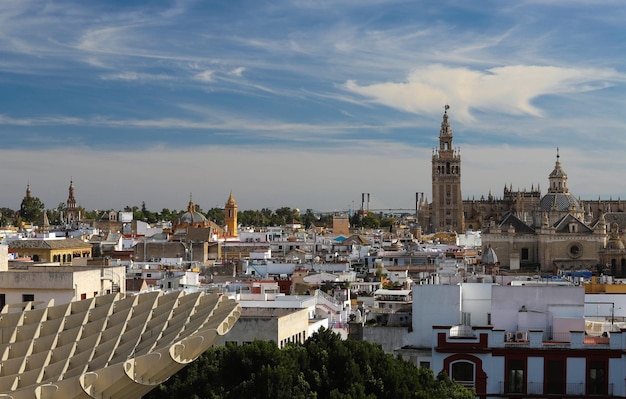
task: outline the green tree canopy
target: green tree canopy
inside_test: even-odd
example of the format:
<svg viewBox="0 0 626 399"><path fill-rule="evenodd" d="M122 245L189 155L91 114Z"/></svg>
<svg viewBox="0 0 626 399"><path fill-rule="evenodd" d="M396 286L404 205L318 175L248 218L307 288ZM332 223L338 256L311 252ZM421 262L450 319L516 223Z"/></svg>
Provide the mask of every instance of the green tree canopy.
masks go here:
<svg viewBox="0 0 626 399"><path fill-rule="evenodd" d="M444 375L436 378L430 369L419 368L408 362L385 353L380 346L366 342L345 341L330 330L323 329L313 335L303 344L292 344L280 350L274 342L257 341L245 346L228 345L224 347L214 347L205 352L201 357L144 397L148 399L167 398L276 398L281 399L302 398L360 398L364 399L393 398L437 399L441 398L474 399L474 393L453 382Z"/></svg>
<svg viewBox="0 0 626 399"><path fill-rule="evenodd" d="M27 196L22 201L20 207L19 214L23 221L30 223L34 223L39 222L42 218L43 211L45 206L41 200L37 197Z"/></svg>

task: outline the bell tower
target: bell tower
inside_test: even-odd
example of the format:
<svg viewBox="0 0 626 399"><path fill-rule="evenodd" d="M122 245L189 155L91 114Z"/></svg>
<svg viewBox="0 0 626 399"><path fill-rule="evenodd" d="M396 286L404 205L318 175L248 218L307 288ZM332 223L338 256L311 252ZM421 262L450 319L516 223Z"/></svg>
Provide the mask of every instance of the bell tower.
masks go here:
<svg viewBox="0 0 626 399"><path fill-rule="evenodd" d="M461 191L461 164L460 149L453 149L453 136L447 113L450 106L446 104L439 136L439 148L433 150L432 161L432 209L431 232L455 231L460 233L465 231L462 196Z"/></svg>
<svg viewBox="0 0 626 399"><path fill-rule="evenodd" d="M235 200L231 191L228 199L225 205L225 217L226 235L232 237L238 237L237 220L237 216L238 206Z"/></svg>
<svg viewBox="0 0 626 399"><path fill-rule="evenodd" d="M66 211L67 223L71 223L78 220L78 213L76 205L75 193L75 189L73 184L73 180L71 180L69 188L69 193L68 198L66 204Z"/></svg>

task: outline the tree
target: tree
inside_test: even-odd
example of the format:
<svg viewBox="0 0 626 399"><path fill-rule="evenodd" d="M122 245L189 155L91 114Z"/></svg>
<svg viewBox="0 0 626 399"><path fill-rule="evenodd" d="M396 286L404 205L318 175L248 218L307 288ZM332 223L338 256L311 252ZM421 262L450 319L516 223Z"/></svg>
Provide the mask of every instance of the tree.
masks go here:
<svg viewBox="0 0 626 399"><path fill-rule="evenodd" d="M464 399L474 398L473 392L453 382L445 375L435 377L431 369L419 368L408 362L385 353L380 346L367 342L345 341L337 334L327 329L321 329L302 344L293 343L280 350L274 342L258 341L243 346L231 345L211 348L192 363L148 394L144 398L149 399L178 397L183 398L277 398L281 399L302 398L360 398L364 399L391 398L408 398L431 399L445 398Z"/></svg>
<svg viewBox="0 0 626 399"><path fill-rule="evenodd" d="M206 214L207 219L212 221L218 225L219 226L224 226L225 224L225 214L224 209L216 207L209 209Z"/></svg>
<svg viewBox="0 0 626 399"><path fill-rule="evenodd" d="M20 207L19 215L23 221L30 223L39 222L42 218L43 211L45 206L41 200L37 197L27 196L22 201Z"/></svg>
<svg viewBox="0 0 626 399"><path fill-rule="evenodd" d="M16 218L16 212L9 208L4 207L0 208L0 226L7 226L11 224Z"/></svg>
<svg viewBox="0 0 626 399"><path fill-rule="evenodd" d="M318 220L311 209L309 208L302 217L302 223L304 228L311 228L312 225Z"/></svg>

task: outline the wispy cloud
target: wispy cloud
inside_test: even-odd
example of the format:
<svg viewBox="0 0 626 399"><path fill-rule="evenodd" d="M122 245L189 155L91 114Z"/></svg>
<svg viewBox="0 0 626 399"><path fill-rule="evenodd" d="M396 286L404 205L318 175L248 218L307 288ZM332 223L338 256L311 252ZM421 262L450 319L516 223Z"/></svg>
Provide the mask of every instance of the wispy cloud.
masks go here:
<svg viewBox="0 0 626 399"><path fill-rule="evenodd" d="M212 82L214 81L213 76L215 72L211 70L206 70L204 71L199 73L195 75L195 79L199 80L203 82Z"/></svg>
<svg viewBox="0 0 626 399"><path fill-rule="evenodd" d="M133 81L168 81L175 79L171 76L160 74L141 73L133 72L120 72L122 73L108 74L101 75L101 80L110 80Z"/></svg>
<svg viewBox="0 0 626 399"><path fill-rule="evenodd" d="M451 68L444 65L434 65L414 70L403 83L387 82L361 86L352 80L345 83L346 90L365 96L378 103L407 112L422 113L433 111L433 100L437 99L440 103L451 103L457 106L456 116L461 122L468 123L473 122L472 109L516 115L523 114L539 117L543 116L543 111L531 103L540 96L578 93L606 88L614 82L625 82L626 75L610 69L580 69L552 67L516 65L480 71L463 68Z"/></svg>

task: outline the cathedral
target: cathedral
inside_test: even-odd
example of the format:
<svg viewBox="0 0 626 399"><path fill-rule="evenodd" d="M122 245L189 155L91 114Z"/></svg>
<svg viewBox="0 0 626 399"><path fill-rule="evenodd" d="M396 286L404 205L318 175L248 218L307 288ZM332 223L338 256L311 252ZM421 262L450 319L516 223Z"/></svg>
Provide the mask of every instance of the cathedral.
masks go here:
<svg viewBox="0 0 626 399"><path fill-rule="evenodd" d="M461 200L461 163L460 150L452 146L453 136L448 113L450 107L446 104L439 136L439 148L432 151L432 202L420 201L418 219L424 231L431 233L444 232L462 233L469 229L482 231L482 253L494 253L501 269L532 271L539 273L552 273L558 270L574 270L587 269L611 274L616 277L626 277L626 253L622 239L622 233L626 228L625 204L620 200L581 201L569 191L567 175L562 165L558 148L554 168L548 175L547 193L542 195L540 186L531 186L530 190L514 190L512 186L504 186L502 197L496 198L490 191L486 198Z"/></svg>

